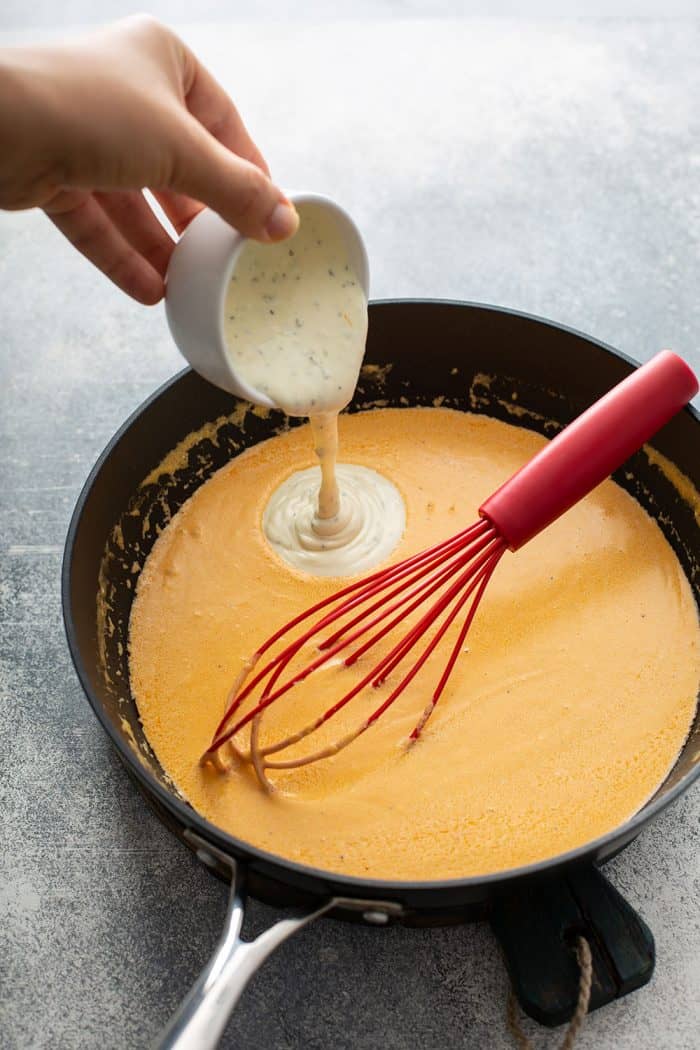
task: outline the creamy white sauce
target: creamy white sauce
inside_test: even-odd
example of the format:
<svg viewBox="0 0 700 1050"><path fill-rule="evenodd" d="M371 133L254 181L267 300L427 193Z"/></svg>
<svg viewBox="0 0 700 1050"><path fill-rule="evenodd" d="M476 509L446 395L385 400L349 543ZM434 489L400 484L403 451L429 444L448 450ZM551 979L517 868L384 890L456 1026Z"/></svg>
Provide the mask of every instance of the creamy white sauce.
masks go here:
<svg viewBox="0 0 700 1050"><path fill-rule="evenodd" d="M300 205L300 227L292 239L273 246L247 241L236 266L225 299L224 326L225 340L234 370L253 387L268 396L289 415L306 416L340 410L348 404L354 392L364 353L367 329L367 300L360 281L349 260L346 243L331 212L316 205Z"/></svg>
<svg viewBox="0 0 700 1050"><path fill-rule="evenodd" d="M401 539L405 526L405 510L403 498L395 485L382 475L366 467L352 464L338 464L337 475L340 491L340 508L335 517L323 519L318 516L319 466L294 473L279 486L270 498L263 515L263 529L269 543L279 556L294 568L318 576L339 576L360 575L387 558Z"/></svg>
<svg viewBox="0 0 700 1050"><path fill-rule="evenodd" d="M319 467L293 474L273 495L263 515L263 531L272 548L293 567L318 576L356 575L387 558L402 536L405 523L404 500L391 482L367 468L337 464L338 444L337 416L353 396L364 352L367 329L367 298L351 262L345 241L332 213L316 205L300 205L300 228L292 239L274 246L247 242L237 263L226 296L224 326L226 344L233 368L249 385L268 396L289 415L310 417Z"/></svg>

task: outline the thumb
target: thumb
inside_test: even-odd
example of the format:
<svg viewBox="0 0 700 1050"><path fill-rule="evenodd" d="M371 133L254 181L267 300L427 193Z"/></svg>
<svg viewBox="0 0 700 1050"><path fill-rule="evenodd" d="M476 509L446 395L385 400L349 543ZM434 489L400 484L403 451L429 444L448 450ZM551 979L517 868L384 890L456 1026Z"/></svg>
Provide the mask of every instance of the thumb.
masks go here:
<svg viewBox="0 0 700 1050"><path fill-rule="evenodd" d="M299 226L299 215L284 194L260 168L229 150L203 128L198 122L193 120L187 129L188 133L179 137L172 177L167 188L194 198L217 212L221 217L245 236L264 242L281 241L293 235Z"/></svg>

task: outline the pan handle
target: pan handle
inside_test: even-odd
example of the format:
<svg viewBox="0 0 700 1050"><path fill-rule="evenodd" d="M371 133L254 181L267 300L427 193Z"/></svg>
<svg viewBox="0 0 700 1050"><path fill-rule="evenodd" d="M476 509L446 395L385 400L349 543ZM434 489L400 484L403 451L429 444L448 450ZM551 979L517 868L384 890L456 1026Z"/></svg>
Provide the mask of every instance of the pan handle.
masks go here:
<svg viewBox="0 0 700 1050"><path fill-rule="evenodd" d="M245 942L240 938L245 906L244 882L245 868L232 857L201 838L192 829L185 829L183 837L206 866L231 879L231 889L228 910L222 935L211 958L179 1008L153 1045L153 1050L215 1050L232 1012L249 980L276 947L303 927L329 911L360 913L366 923L382 926L403 915L403 908L398 902L340 897L329 898L312 911L280 920L251 942Z"/></svg>
<svg viewBox="0 0 700 1050"><path fill-rule="evenodd" d="M210 960L182 1003L154 1044L154 1050L215 1050L232 1011L251 977L279 944L334 906L335 901L331 899L312 911L305 914L280 920L251 942L245 942L239 937L244 917L245 899L243 885L243 870L233 859L221 854L216 859L224 858L232 874L230 899L223 933Z"/></svg>
<svg viewBox="0 0 700 1050"><path fill-rule="evenodd" d="M514 991L524 1011L540 1023L550 1027L570 1021L578 1001L580 973L573 947L573 937L582 936L590 943L593 969L589 1010L594 1010L641 987L650 980L654 967L655 953L653 935L643 920L597 868L590 865L570 871L564 875L518 887L517 891L494 900L490 923L503 950Z"/></svg>

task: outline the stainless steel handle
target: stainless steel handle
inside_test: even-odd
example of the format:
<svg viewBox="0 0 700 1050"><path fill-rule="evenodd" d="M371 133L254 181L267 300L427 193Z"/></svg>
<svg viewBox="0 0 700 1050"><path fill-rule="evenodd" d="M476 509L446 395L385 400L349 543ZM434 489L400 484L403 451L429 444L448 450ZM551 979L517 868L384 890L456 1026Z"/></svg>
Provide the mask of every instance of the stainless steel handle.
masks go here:
<svg viewBox="0 0 700 1050"><path fill-rule="evenodd" d="M181 1005L155 1043L154 1050L215 1050L233 1009L252 975L277 946L304 926L333 908L361 912L365 922L383 926L392 917L400 917L404 909L395 902L334 897L308 913L280 920L251 942L243 942L240 937L244 914L243 868L231 857L203 840L189 828L183 835L195 849L199 859L209 867L231 876L231 895L223 933L210 960Z"/></svg>
<svg viewBox="0 0 700 1050"><path fill-rule="evenodd" d="M156 1050L215 1050L233 1009L252 975L277 946L304 926L334 906L334 901L330 900L306 915L280 920L250 943L239 938L244 916L244 898L240 878L234 863L227 858L232 866L231 894L224 930L215 950L207 965L181 1005L155 1043Z"/></svg>

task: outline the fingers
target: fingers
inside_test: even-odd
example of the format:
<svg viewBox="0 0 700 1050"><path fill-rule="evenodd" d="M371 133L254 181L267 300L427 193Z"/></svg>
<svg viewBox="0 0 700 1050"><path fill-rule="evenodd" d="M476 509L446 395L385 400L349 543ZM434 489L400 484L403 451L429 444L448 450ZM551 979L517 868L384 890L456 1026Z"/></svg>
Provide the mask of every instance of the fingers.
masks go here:
<svg viewBox="0 0 700 1050"><path fill-rule="evenodd" d="M186 105L190 112L208 132L228 149L257 166L269 177L270 173L266 162L247 130L239 113L231 99L221 86L205 67L201 65L195 55L185 46L183 57L185 66L183 75Z"/></svg>
<svg viewBox="0 0 700 1050"><path fill-rule="evenodd" d="M76 248L121 289L138 301L146 305L156 304L162 297L164 292L163 278L154 266L136 250L93 196L85 191L64 191L56 196L44 209L52 221Z"/></svg>
<svg viewBox="0 0 700 1050"><path fill-rule="evenodd" d="M255 165L269 177L269 169L265 160L250 136L237 109L230 98L217 81L180 40L181 60L183 64L183 87L187 109L202 127L228 150ZM204 206L201 202L186 194L163 189L154 193L177 232L181 233Z"/></svg>
<svg viewBox="0 0 700 1050"><path fill-rule="evenodd" d="M196 199L211 207L245 236L268 242L283 240L297 231L299 219L296 212L281 192L255 164L236 155L214 138L194 118L190 118L186 126L186 133L178 138L173 175L169 189Z"/></svg>
<svg viewBox="0 0 700 1050"><path fill-rule="evenodd" d="M160 275L164 277L175 244L161 224L141 192L134 191L95 192L94 196L106 214L131 245Z"/></svg>

